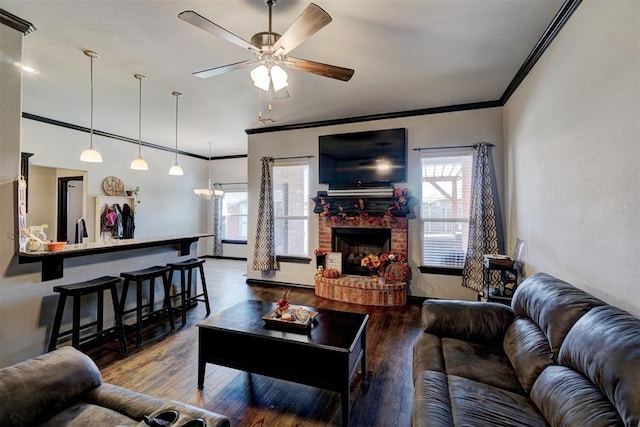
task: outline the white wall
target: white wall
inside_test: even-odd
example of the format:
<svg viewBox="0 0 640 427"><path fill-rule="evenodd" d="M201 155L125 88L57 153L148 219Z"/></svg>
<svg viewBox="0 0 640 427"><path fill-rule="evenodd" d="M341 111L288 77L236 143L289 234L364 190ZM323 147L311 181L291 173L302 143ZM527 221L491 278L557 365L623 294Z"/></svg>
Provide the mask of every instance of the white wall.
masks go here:
<svg viewBox="0 0 640 427"><path fill-rule="evenodd" d="M201 187L207 183L207 161L190 157L179 156L178 160L186 174L181 177L168 176L168 170L174 158L172 153L143 147L143 155L149 164L150 170L146 172L129 170L129 164L136 155L137 148L135 144L94 136L94 145L102 153L104 162L100 164L83 163L78 160L80 153L88 144L88 134L20 118L21 110L21 74L11 63L20 60L22 39L23 35L0 24L1 51L12 61L0 61L1 81L0 89L1 105L0 207L2 232L0 236L0 270L2 274L0 285L0 368L45 352L58 296L52 289L56 285L78 282L105 275L119 276L120 273L183 259L174 247L160 247L73 258L64 261L64 278L41 283L40 276L41 263L19 264L12 239L15 207L14 196L14 184L19 172L20 151L35 153L30 163L43 166L83 170L87 172L87 229L93 231L94 195L103 195L102 182L106 176L117 176L123 180L126 188L139 186L141 203L136 210L136 237L164 236L206 231L207 205L193 195L193 188ZM198 249L194 243L190 257L194 256Z"/></svg>
<svg viewBox="0 0 640 427"><path fill-rule="evenodd" d="M606 301L636 314L640 313L640 168L640 2L633 0L600 1L584 0L504 109L505 138L507 142L509 236L526 240L525 259L527 273L545 271L571 283Z"/></svg>
<svg viewBox="0 0 640 427"><path fill-rule="evenodd" d="M404 127L408 129L409 156L408 183L396 186L409 188L415 197L420 197L421 184L420 160L418 152L412 150L419 147L467 145L483 141L495 143L494 154L498 178L504 176L500 160L502 156L502 108L487 109L421 116L297 130L249 135L248 145L249 215L249 224L256 224L261 169L260 158L264 156L278 157L312 155L310 162L310 197L315 197L318 190L326 190L326 185L318 185L318 135ZM475 300L477 293L461 286L461 277L421 274L417 267L420 263L420 239L415 237L420 235L419 219L411 219L409 223L409 256L413 276L410 289L412 295L442 298L458 298ZM255 238L255 227L250 227L248 239L248 278L294 283L312 286L315 269L315 263L305 264L281 263L279 271L269 277L264 277L261 272L252 270L251 263ZM309 244L310 252L318 246L317 214L311 213L309 224ZM311 211L314 203L309 201ZM500 179L499 187L503 187Z"/></svg>
<svg viewBox="0 0 640 427"><path fill-rule="evenodd" d="M87 229L93 232L95 213L95 196L106 195L102 187L103 180L109 176L116 176L122 180L126 190L140 186L140 192L138 198L141 203L136 207L136 237L153 237L206 231L206 205L194 196L193 189L206 186L207 179L206 160L183 156L178 156L178 162L186 173L182 176L169 176L168 171L173 162L174 153L143 147L142 153L149 166L149 171L134 171L129 168L130 163L137 155L137 145L113 139L94 136L94 146L102 153L104 163L87 163L79 161L79 154L89 145L89 134L26 119L22 119L22 151L34 153L30 160L30 164L87 171Z"/></svg>

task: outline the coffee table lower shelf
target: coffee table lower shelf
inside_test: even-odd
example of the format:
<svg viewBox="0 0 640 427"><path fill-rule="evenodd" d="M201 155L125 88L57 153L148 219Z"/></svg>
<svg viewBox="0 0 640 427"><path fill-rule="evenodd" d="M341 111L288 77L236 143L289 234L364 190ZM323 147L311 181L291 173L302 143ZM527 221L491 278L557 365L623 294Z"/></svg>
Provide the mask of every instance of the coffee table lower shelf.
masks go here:
<svg viewBox="0 0 640 427"><path fill-rule="evenodd" d="M206 362L341 393L342 419L344 425L348 425L349 417L350 385L360 363L362 374L366 373L366 326L368 315L309 308L318 312L317 321L307 333L289 332L265 327L262 316L274 308L272 303L257 301L245 301L221 313L217 316L198 323L199 333L198 387L202 389L204 385ZM237 324L238 319L244 317L245 323ZM339 323L347 328L335 328Z"/></svg>

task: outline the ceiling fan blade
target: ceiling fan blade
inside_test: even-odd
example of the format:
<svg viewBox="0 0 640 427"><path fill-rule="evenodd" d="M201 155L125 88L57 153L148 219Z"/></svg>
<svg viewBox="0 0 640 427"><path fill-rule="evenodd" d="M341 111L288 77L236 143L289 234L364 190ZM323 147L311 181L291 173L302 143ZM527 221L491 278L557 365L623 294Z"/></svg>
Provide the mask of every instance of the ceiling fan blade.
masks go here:
<svg viewBox="0 0 640 427"><path fill-rule="evenodd" d="M228 72L248 67L257 63L259 61L254 59L252 60L248 60L226 65L196 72L193 73L194 76L201 78L207 78L219 75Z"/></svg>
<svg viewBox="0 0 640 427"><path fill-rule="evenodd" d="M294 49L310 36L314 34L332 21L330 15L317 5L311 3L302 13L279 39L273 46L274 52L285 55ZM278 52L279 48L282 51Z"/></svg>
<svg viewBox="0 0 640 427"><path fill-rule="evenodd" d="M245 49L247 49L260 54L260 50L247 41L232 33L200 15L192 10L187 10L178 14L178 18L179 18L206 31L230 42Z"/></svg>
<svg viewBox="0 0 640 427"><path fill-rule="evenodd" d="M303 59L291 57L288 57L284 63L286 67L312 73L318 75L344 81L349 81L353 75L355 71L352 69L321 63Z"/></svg>

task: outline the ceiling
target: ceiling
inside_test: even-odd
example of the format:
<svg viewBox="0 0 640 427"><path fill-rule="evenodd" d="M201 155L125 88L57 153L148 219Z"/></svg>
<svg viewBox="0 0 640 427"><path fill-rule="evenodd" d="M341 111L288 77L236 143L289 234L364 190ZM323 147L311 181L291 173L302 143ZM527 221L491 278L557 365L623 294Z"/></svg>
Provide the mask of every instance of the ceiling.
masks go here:
<svg viewBox="0 0 640 427"><path fill-rule="evenodd" d="M258 112L282 125L406 111L499 99L564 1L555 0L315 0L334 20L290 53L295 57L356 69L349 83L288 69L290 98L272 101L273 111L267 112L267 97L252 85L247 68L207 79L193 77L192 72L253 58L253 54L177 18L179 11L192 10L248 41L254 33L268 30L267 8L263 0L220 0L198 1L143 0L0 0L0 8L34 24L36 31L25 36L23 62L40 72L36 74L24 74L23 112L89 128L90 60L82 51L89 48L101 56L94 61L94 129L137 140L138 126L138 83L133 74L140 73L148 77L143 84L142 141L173 148L175 144L175 99L170 92L181 91L178 149L207 157L211 140L213 157L247 154L247 129L268 126L257 120ZM273 8L273 31L283 33L308 4L309 0L280 0Z"/></svg>

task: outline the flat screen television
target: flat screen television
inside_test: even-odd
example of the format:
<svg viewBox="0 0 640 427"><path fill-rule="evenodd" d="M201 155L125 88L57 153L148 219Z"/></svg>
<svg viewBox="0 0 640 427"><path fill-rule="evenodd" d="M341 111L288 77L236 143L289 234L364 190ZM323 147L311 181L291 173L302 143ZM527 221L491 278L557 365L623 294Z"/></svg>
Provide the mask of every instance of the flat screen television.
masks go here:
<svg viewBox="0 0 640 427"><path fill-rule="evenodd" d="M330 189L364 187L387 186L396 182L405 182L407 178L407 133L405 128L391 129L319 136L319 183L329 184Z"/></svg>

